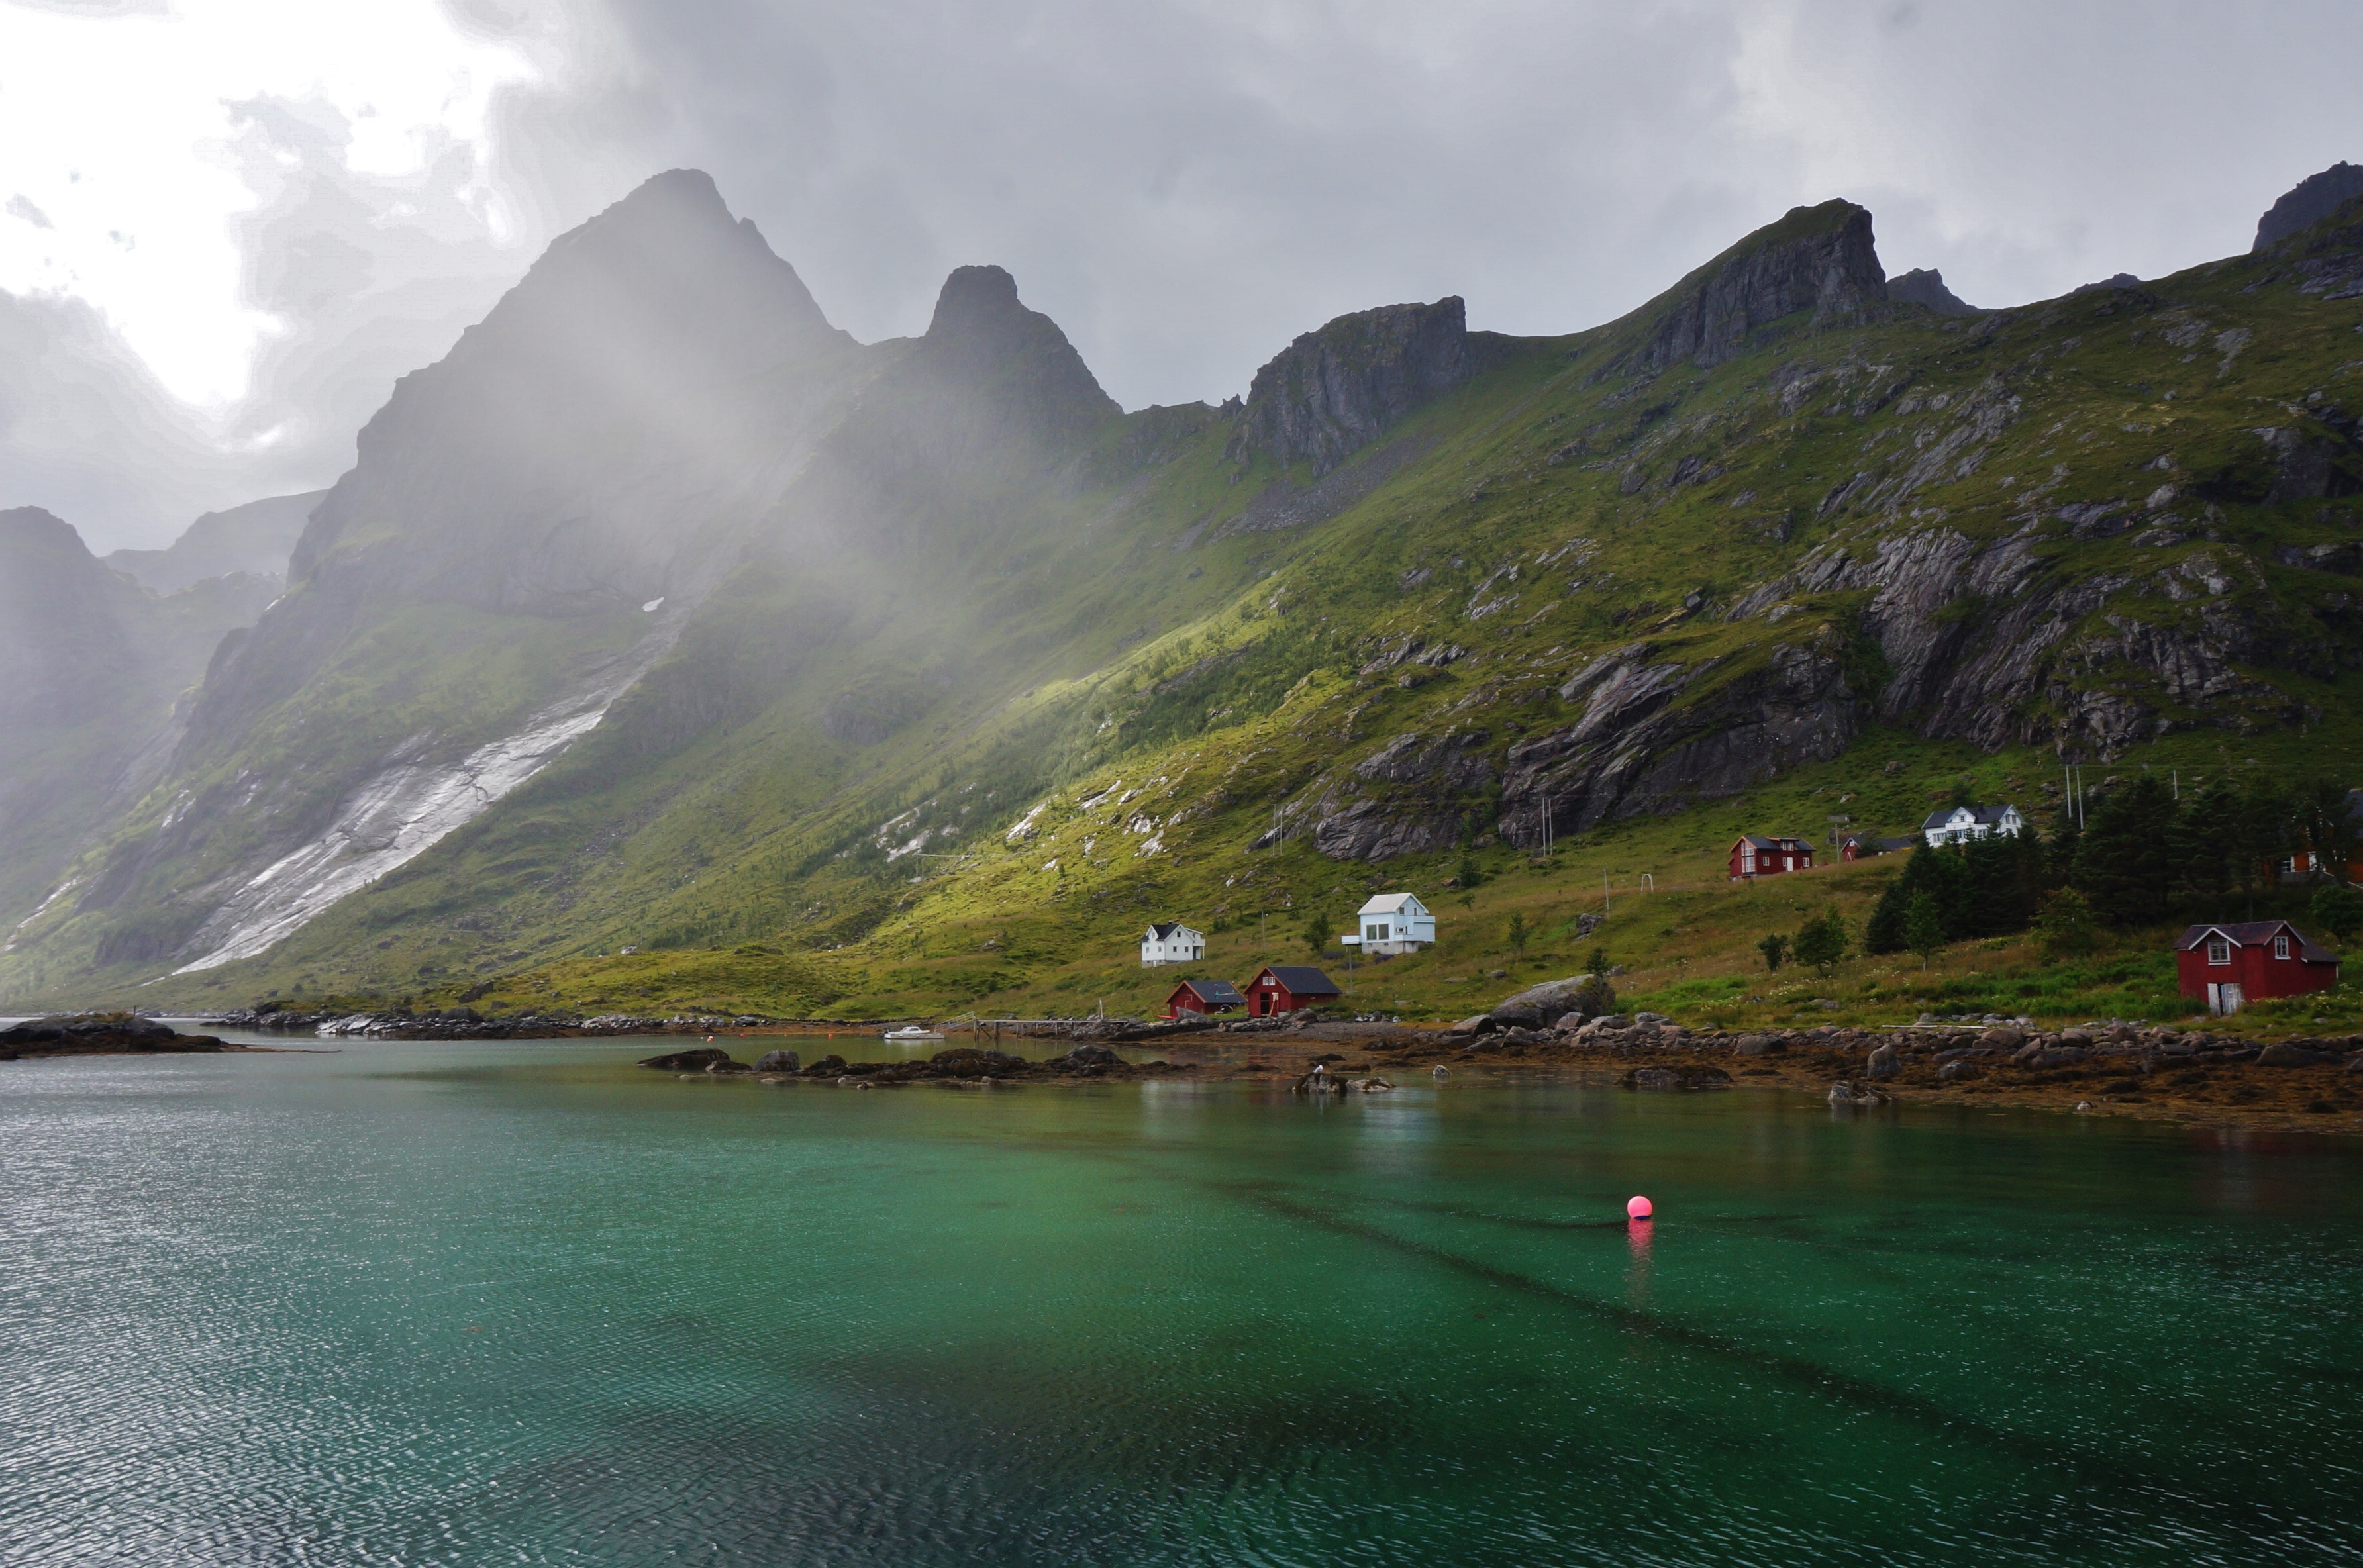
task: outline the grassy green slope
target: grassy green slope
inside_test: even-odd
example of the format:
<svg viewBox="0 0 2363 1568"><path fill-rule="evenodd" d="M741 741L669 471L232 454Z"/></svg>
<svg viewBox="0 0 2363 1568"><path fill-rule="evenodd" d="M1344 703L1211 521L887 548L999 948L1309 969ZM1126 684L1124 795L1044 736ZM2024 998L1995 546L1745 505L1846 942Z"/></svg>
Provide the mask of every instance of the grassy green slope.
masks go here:
<svg viewBox="0 0 2363 1568"><path fill-rule="evenodd" d="M2145 703L2171 727L2111 760L2112 770L2350 772L2362 754L2347 577L2280 565L2277 551L2351 540L2354 503L2277 500L2262 427L2307 430L2357 393L2363 299L2325 301L2284 253L1963 322L1903 308L1870 324L1820 331L1792 316L1712 370L1629 373L1646 320L1517 347L1485 375L1421 410L1353 465L1385 476L1341 513L1313 525L1246 530L1268 485L1310 482L1224 461L1226 427L1152 410L1108 433L1111 450L1164 420L1163 459L1142 472L1087 460L960 559L916 560L849 635L793 667L760 712L712 725L678 748L634 752L627 714L496 811L257 961L142 993L141 1000L367 993L436 1001L488 983L494 1003L862 1014L1143 1008L1176 977L1143 977L1131 955L1148 919L1183 918L1215 933L1213 970L1237 977L1283 955L1316 911L1335 932L1369 891L1409 886L1445 915L1439 949L1387 966L1360 993L1391 1009L1449 1016L1492 967L1521 972L1573 964L1587 949L1561 928L1647 871L1659 890L1620 909L1606 945L1644 992L1747 1012L1790 1005L1740 977L1755 936L1795 925L1800 893L1724 887L1719 857L1739 831L1828 834L1828 815L1902 834L1959 778L2037 808L2057 766L2040 699L2014 720L2039 739L1991 752L1879 724L1837 759L1763 772L1740 793L1563 837L1548 863L1492 842L1498 784L1424 795L1418 807L1459 822L1493 878L1466 901L1448 888L1455 850L1362 866L1320 856L1304 834L1316 793L1363 793L1349 766L1405 732L1481 731L1489 756L1577 718L1557 688L1602 651L1632 645L1708 672L1681 699L1702 703L1790 646L1841 646L1858 694L1886 675L1860 632L1864 591L1793 589L1781 615L1724 613L1819 550L1937 525L1991 541L2079 503L2136 501L2161 480L2183 484L2205 525L2163 546L2046 524L2027 536L2048 583L2097 584L2080 635L2129 620L2192 631L2232 615L2276 658L2244 665L2225 702L2193 708L2123 658L2059 659L2062 682ZM801 590L756 569L708 609L717 646L757 635ZM1847 500L1909 469L1932 449L1948 458L1893 513ZM1456 663L1357 672L1401 635L1466 648ZM899 725L883 740L828 739L824 716L847 700ZM1858 910L1884 867L1815 873L1811 894ZM1989 439L1947 447L1999 399L2017 400ZM1513 909L1549 935L1514 962L1504 924ZM1684 993L1685 969L1754 988ZM1966 622L1994 611L1969 595L1936 612Z"/></svg>

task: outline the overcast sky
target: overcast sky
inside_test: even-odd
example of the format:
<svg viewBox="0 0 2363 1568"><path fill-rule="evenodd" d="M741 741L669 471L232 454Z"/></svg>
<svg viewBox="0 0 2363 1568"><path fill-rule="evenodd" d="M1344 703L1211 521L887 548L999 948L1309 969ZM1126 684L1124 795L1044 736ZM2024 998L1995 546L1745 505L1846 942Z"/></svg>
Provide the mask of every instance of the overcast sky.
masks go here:
<svg viewBox="0 0 2363 1568"><path fill-rule="evenodd" d="M1614 317L1789 206L1844 194L1870 206L1890 272L1928 265L1975 304L2023 304L2123 270L2148 278L2247 248L2258 213L2300 177L2363 152L2363 6L2350 1L1677 0L0 0L0 505L48 505L99 548L163 543L200 511L332 481L396 376L437 359L558 234L666 166L702 166L803 275L831 318L865 340L922 330L943 274L969 261L1007 265L1029 304L1057 318L1125 406L1230 395L1288 338L1348 309L1460 293L1473 327L1564 333Z"/></svg>

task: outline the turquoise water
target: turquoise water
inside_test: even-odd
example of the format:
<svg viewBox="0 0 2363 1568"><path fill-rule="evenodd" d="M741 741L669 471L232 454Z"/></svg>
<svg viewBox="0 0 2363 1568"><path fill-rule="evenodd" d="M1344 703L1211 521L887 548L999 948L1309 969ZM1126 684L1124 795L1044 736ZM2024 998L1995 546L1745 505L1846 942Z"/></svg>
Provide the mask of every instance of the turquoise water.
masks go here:
<svg viewBox="0 0 2363 1568"><path fill-rule="evenodd" d="M644 1043L361 1044L336 1054L0 1065L0 1563L2244 1563L2354 1561L2363 1539L2363 1162L2353 1146L2027 1114L1845 1116L1782 1093L1639 1097L1601 1086L1453 1087L1333 1105L1224 1085L875 1092L673 1079L628 1067ZM1620 1219L1633 1191L1659 1204L1646 1233Z"/></svg>

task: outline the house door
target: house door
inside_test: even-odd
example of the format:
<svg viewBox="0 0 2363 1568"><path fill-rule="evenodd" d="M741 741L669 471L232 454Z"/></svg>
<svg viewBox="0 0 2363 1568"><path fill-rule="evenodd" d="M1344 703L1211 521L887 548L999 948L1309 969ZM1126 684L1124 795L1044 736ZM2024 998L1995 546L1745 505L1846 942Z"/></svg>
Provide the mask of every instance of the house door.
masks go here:
<svg viewBox="0 0 2363 1568"><path fill-rule="evenodd" d="M2210 1013L2216 1016L2226 1016L2239 1012L2245 1005L2244 987L2239 982L2213 983L2208 986Z"/></svg>

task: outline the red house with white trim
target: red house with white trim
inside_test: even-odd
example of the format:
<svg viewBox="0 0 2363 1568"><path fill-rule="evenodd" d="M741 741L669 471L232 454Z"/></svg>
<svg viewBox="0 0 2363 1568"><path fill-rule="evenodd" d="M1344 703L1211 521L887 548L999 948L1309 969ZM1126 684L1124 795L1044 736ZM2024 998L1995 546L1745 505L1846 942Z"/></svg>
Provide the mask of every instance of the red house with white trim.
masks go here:
<svg viewBox="0 0 2363 1568"><path fill-rule="evenodd" d="M1266 1017L1335 999L1343 992L1318 969L1308 966L1266 966L1247 988L1248 1010L1252 1016Z"/></svg>
<svg viewBox="0 0 2363 1568"><path fill-rule="evenodd" d="M2287 920L2191 925L2176 943L2180 994L2205 1002L2211 1016L2238 1012L2249 1000L2323 990L2337 984L2340 966L2337 957L2316 944Z"/></svg>
<svg viewBox="0 0 2363 1568"><path fill-rule="evenodd" d="M1810 843L1802 839L1746 834L1735 842L1728 858L1730 880L1813 868L1814 852Z"/></svg>
<svg viewBox="0 0 2363 1568"><path fill-rule="evenodd" d="M1185 1012L1208 1015L1243 1007L1247 1000L1238 990L1226 980L1184 980L1168 997L1166 1018L1179 1018Z"/></svg>

